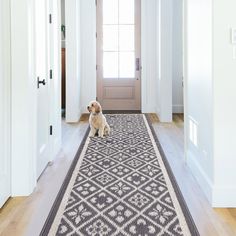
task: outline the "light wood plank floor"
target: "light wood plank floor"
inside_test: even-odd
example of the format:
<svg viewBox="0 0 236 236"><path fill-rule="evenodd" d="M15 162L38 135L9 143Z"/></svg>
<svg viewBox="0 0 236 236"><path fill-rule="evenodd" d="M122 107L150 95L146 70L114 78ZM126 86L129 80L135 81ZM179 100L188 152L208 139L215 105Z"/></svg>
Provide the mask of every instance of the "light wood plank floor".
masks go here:
<svg viewBox="0 0 236 236"><path fill-rule="evenodd" d="M28 197L14 198L10 199L0 211L0 236L38 236L41 229L48 214L59 189L81 141L88 126L87 116L84 116L78 124L68 124L62 123L63 135L63 146L61 151L56 158L53 164L47 168L39 180L38 185L33 194ZM201 236L232 236L236 235L236 209L212 209L196 181L191 174L184 161L183 136L184 138L183 125L183 115L174 115L174 123L160 123L155 115L151 114L150 117L156 132L178 182L190 211L199 230Z"/></svg>

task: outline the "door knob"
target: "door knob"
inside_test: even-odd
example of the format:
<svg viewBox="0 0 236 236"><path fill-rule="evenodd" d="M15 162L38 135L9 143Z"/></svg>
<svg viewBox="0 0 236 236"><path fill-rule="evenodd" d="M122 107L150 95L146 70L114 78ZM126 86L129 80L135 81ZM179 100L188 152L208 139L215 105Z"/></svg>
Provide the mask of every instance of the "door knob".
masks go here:
<svg viewBox="0 0 236 236"><path fill-rule="evenodd" d="M46 83L45 79L41 80L39 79L41 78L37 77L37 86L39 89L40 85L41 84L46 85Z"/></svg>
<svg viewBox="0 0 236 236"><path fill-rule="evenodd" d="M140 58L136 58L136 71L140 71Z"/></svg>

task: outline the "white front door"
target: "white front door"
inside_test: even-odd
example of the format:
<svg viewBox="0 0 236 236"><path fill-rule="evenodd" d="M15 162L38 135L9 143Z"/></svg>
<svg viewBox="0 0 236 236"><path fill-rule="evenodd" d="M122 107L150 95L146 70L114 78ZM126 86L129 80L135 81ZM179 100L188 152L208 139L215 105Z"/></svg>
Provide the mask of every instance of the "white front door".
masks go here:
<svg viewBox="0 0 236 236"><path fill-rule="evenodd" d="M11 161L10 156L10 126L11 122L10 111L10 5L8 0L2 0L0 3L0 65L0 209L11 194L11 170L10 165Z"/></svg>
<svg viewBox="0 0 236 236"><path fill-rule="evenodd" d="M141 110L141 87L140 74L141 34L141 13L140 0L98 0L97 11L97 97L104 110Z"/></svg>
<svg viewBox="0 0 236 236"><path fill-rule="evenodd" d="M35 0L35 37L36 49L35 53L36 59L36 73L38 85L37 106L37 153L37 177L39 177L47 165L50 160L50 127L49 106L50 108L49 99L49 45L48 41L49 35L48 31L49 25L48 0Z"/></svg>

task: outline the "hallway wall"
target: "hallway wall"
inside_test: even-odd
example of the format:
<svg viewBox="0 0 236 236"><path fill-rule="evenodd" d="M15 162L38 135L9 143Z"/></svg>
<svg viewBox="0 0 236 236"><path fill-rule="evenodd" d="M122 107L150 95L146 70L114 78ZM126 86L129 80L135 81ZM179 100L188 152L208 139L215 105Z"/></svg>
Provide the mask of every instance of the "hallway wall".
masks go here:
<svg viewBox="0 0 236 236"><path fill-rule="evenodd" d="M187 29L186 27L187 39L186 58L187 62L186 66L187 74L187 103L186 105L187 115L185 122L187 129L187 144L186 148L187 154L187 161L193 173L197 179L210 202L212 201L212 187L214 179L213 137L212 112L213 114L213 85L212 87L213 79L212 68L213 64L212 57L212 30L212 0L189 0L186 5L187 9Z"/></svg>
<svg viewBox="0 0 236 236"><path fill-rule="evenodd" d="M160 110L160 105L158 101L159 97L158 86L158 79L160 70L159 61L159 55L160 51L159 46L159 1L153 0L141 0L141 14L142 18L141 25L141 62L142 66L141 77L141 82L142 90L146 92L141 93L142 99L142 112L147 113L153 112L158 113Z"/></svg>
<svg viewBox="0 0 236 236"><path fill-rule="evenodd" d="M214 89L214 109L213 107L214 114L213 118L214 126L214 181L213 204L222 207L236 207L236 173L235 169L236 165L236 156L235 152L236 140L235 136L236 132L236 111L235 107L236 97L236 43L233 44L231 38L231 28L236 29L236 13L235 15L236 4L236 0L226 0L222 1L218 0L214 0L213 8L214 10L214 28L213 33L214 38L213 45L214 55L213 53L214 67L213 69L214 77L213 85Z"/></svg>
<svg viewBox="0 0 236 236"><path fill-rule="evenodd" d="M1 0L0 3L0 65L0 209L11 194L11 162L10 158L11 153L10 149L11 141L11 77L11 73L10 42L10 4L8 0Z"/></svg>
<svg viewBox="0 0 236 236"><path fill-rule="evenodd" d="M183 83L182 85L183 79L183 1L185 0L174 0L173 3L173 36L172 40L173 44L173 71L172 92L172 107L173 113L183 113L184 109L183 104Z"/></svg>
<svg viewBox="0 0 236 236"><path fill-rule="evenodd" d="M236 3L234 0L228 0L224 1L216 0L189 0L187 6L187 55L187 114L187 161L194 175L213 207L236 207L236 173L235 169L236 163L235 154L236 112L234 104L236 100L236 59L235 50L236 44L232 42L231 28L236 28L236 17L235 13Z"/></svg>
<svg viewBox="0 0 236 236"><path fill-rule="evenodd" d="M94 0L80 0L80 6L81 4L80 13L80 18L81 52L81 93L80 97L81 101L80 106L81 104L81 113L87 112L87 107L89 102L96 99L96 85L97 87L96 78L96 6Z"/></svg>
<svg viewBox="0 0 236 236"><path fill-rule="evenodd" d="M66 34L66 122L78 122L81 115L81 73L81 43L80 36L81 38L80 23L80 13L79 15L81 5L81 1L69 0L65 0L65 12Z"/></svg>

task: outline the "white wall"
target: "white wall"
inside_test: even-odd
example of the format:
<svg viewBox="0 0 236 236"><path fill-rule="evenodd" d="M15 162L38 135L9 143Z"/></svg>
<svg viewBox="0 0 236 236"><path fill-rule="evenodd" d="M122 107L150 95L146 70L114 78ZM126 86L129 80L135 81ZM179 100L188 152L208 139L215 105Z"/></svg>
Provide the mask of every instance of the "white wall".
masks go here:
<svg viewBox="0 0 236 236"><path fill-rule="evenodd" d="M184 110L183 105L183 88L182 84L183 72L183 1L185 0L174 0L173 3L173 35L172 39L173 45L173 55L172 53L173 62L172 60L173 66L173 71L172 92L172 102L173 110L172 108L173 113L183 113Z"/></svg>
<svg viewBox="0 0 236 236"><path fill-rule="evenodd" d="M187 138L187 161L192 171L213 207L236 207L236 173L235 169L236 163L235 155L236 111L234 108L234 101L236 101L236 61L233 57L233 50L235 46L231 44L231 33L230 29L236 27L236 16L235 14L236 2L233 0L222 1L218 0L203 0L197 1L193 0L189 0L187 4L187 69L187 118L186 122ZM192 130L190 123L192 119ZM196 131L193 130L195 125Z"/></svg>
<svg viewBox="0 0 236 236"><path fill-rule="evenodd" d="M80 35L80 7L81 1L69 0L65 0L65 12L66 34L66 122L76 122L79 120L81 113L81 71L81 59L80 52L81 54Z"/></svg>
<svg viewBox="0 0 236 236"><path fill-rule="evenodd" d="M172 121L172 0L142 0L141 3L141 46L142 68L142 112L147 113L157 113L162 122L168 122Z"/></svg>
<svg viewBox="0 0 236 236"><path fill-rule="evenodd" d="M159 16L159 1L153 0L141 0L141 13L142 17L141 24L141 54L142 72L141 77L142 95L141 93L142 99L142 113L148 113L153 112L155 113L159 111L159 107L157 103L158 99L158 80L159 68L158 64L159 58L159 33L158 29L159 23L158 24Z"/></svg>
<svg viewBox="0 0 236 236"><path fill-rule="evenodd" d="M214 106L213 110L214 114L213 118L214 122L214 187L212 204L215 206L224 207L236 207L236 153L235 149L236 145L236 140L235 136L236 132L236 111L235 107L236 97L236 59L233 59L233 50L236 46L231 44L231 27L236 29L236 13L235 15L236 4L236 0L223 0L225 1L215 0L213 5L214 13L214 35L213 46L214 52L213 56L214 64L214 79L213 83L214 91Z"/></svg>
<svg viewBox="0 0 236 236"><path fill-rule="evenodd" d="M94 0L80 0L81 4L80 14L80 18L81 50L81 87L80 89L81 93L80 97L81 101L80 105L81 107L81 112L87 112L87 107L89 102L96 99L96 41L96 6Z"/></svg>
<svg viewBox="0 0 236 236"><path fill-rule="evenodd" d="M159 13L160 17L159 28L159 39L160 41L159 46L160 50L159 63L159 71L160 69L158 85L159 97L159 111L158 115L161 122L172 122L172 88L173 66L173 60L172 56L173 52L173 45L172 41L173 29L173 4L172 0L160 0L160 9Z"/></svg>
<svg viewBox="0 0 236 236"><path fill-rule="evenodd" d="M10 148L10 143L11 139L10 135L11 131L11 98L10 89L11 83L10 78L11 74L10 69L10 11L10 4L8 0L2 0L0 3L0 29L1 27L0 36L0 209L11 194L11 171Z"/></svg>
<svg viewBox="0 0 236 236"><path fill-rule="evenodd" d="M81 0L79 1L69 0L65 2L66 35L66 108L66 122L77 122L82 114L87 111L86 108L89 102L96 99L96 6L94 0Z"/></svg>
<svg viewBox="0 0 236 236"><path fill-rule="evenodd" d="M187 51L186 49L187 57L187 80L185 84L187 91L187 98L186 111L187 115L185 120L187 139L187 161L193 173L198 180L202 188L211 203L212 195L212 186L214 179L213 173L214 169L213 150L213 134L212 115L213 111L212 102L213 87L212 68L212 0L188 0L187 5ZM190 121L192 125L190 128Z"/></svg>

